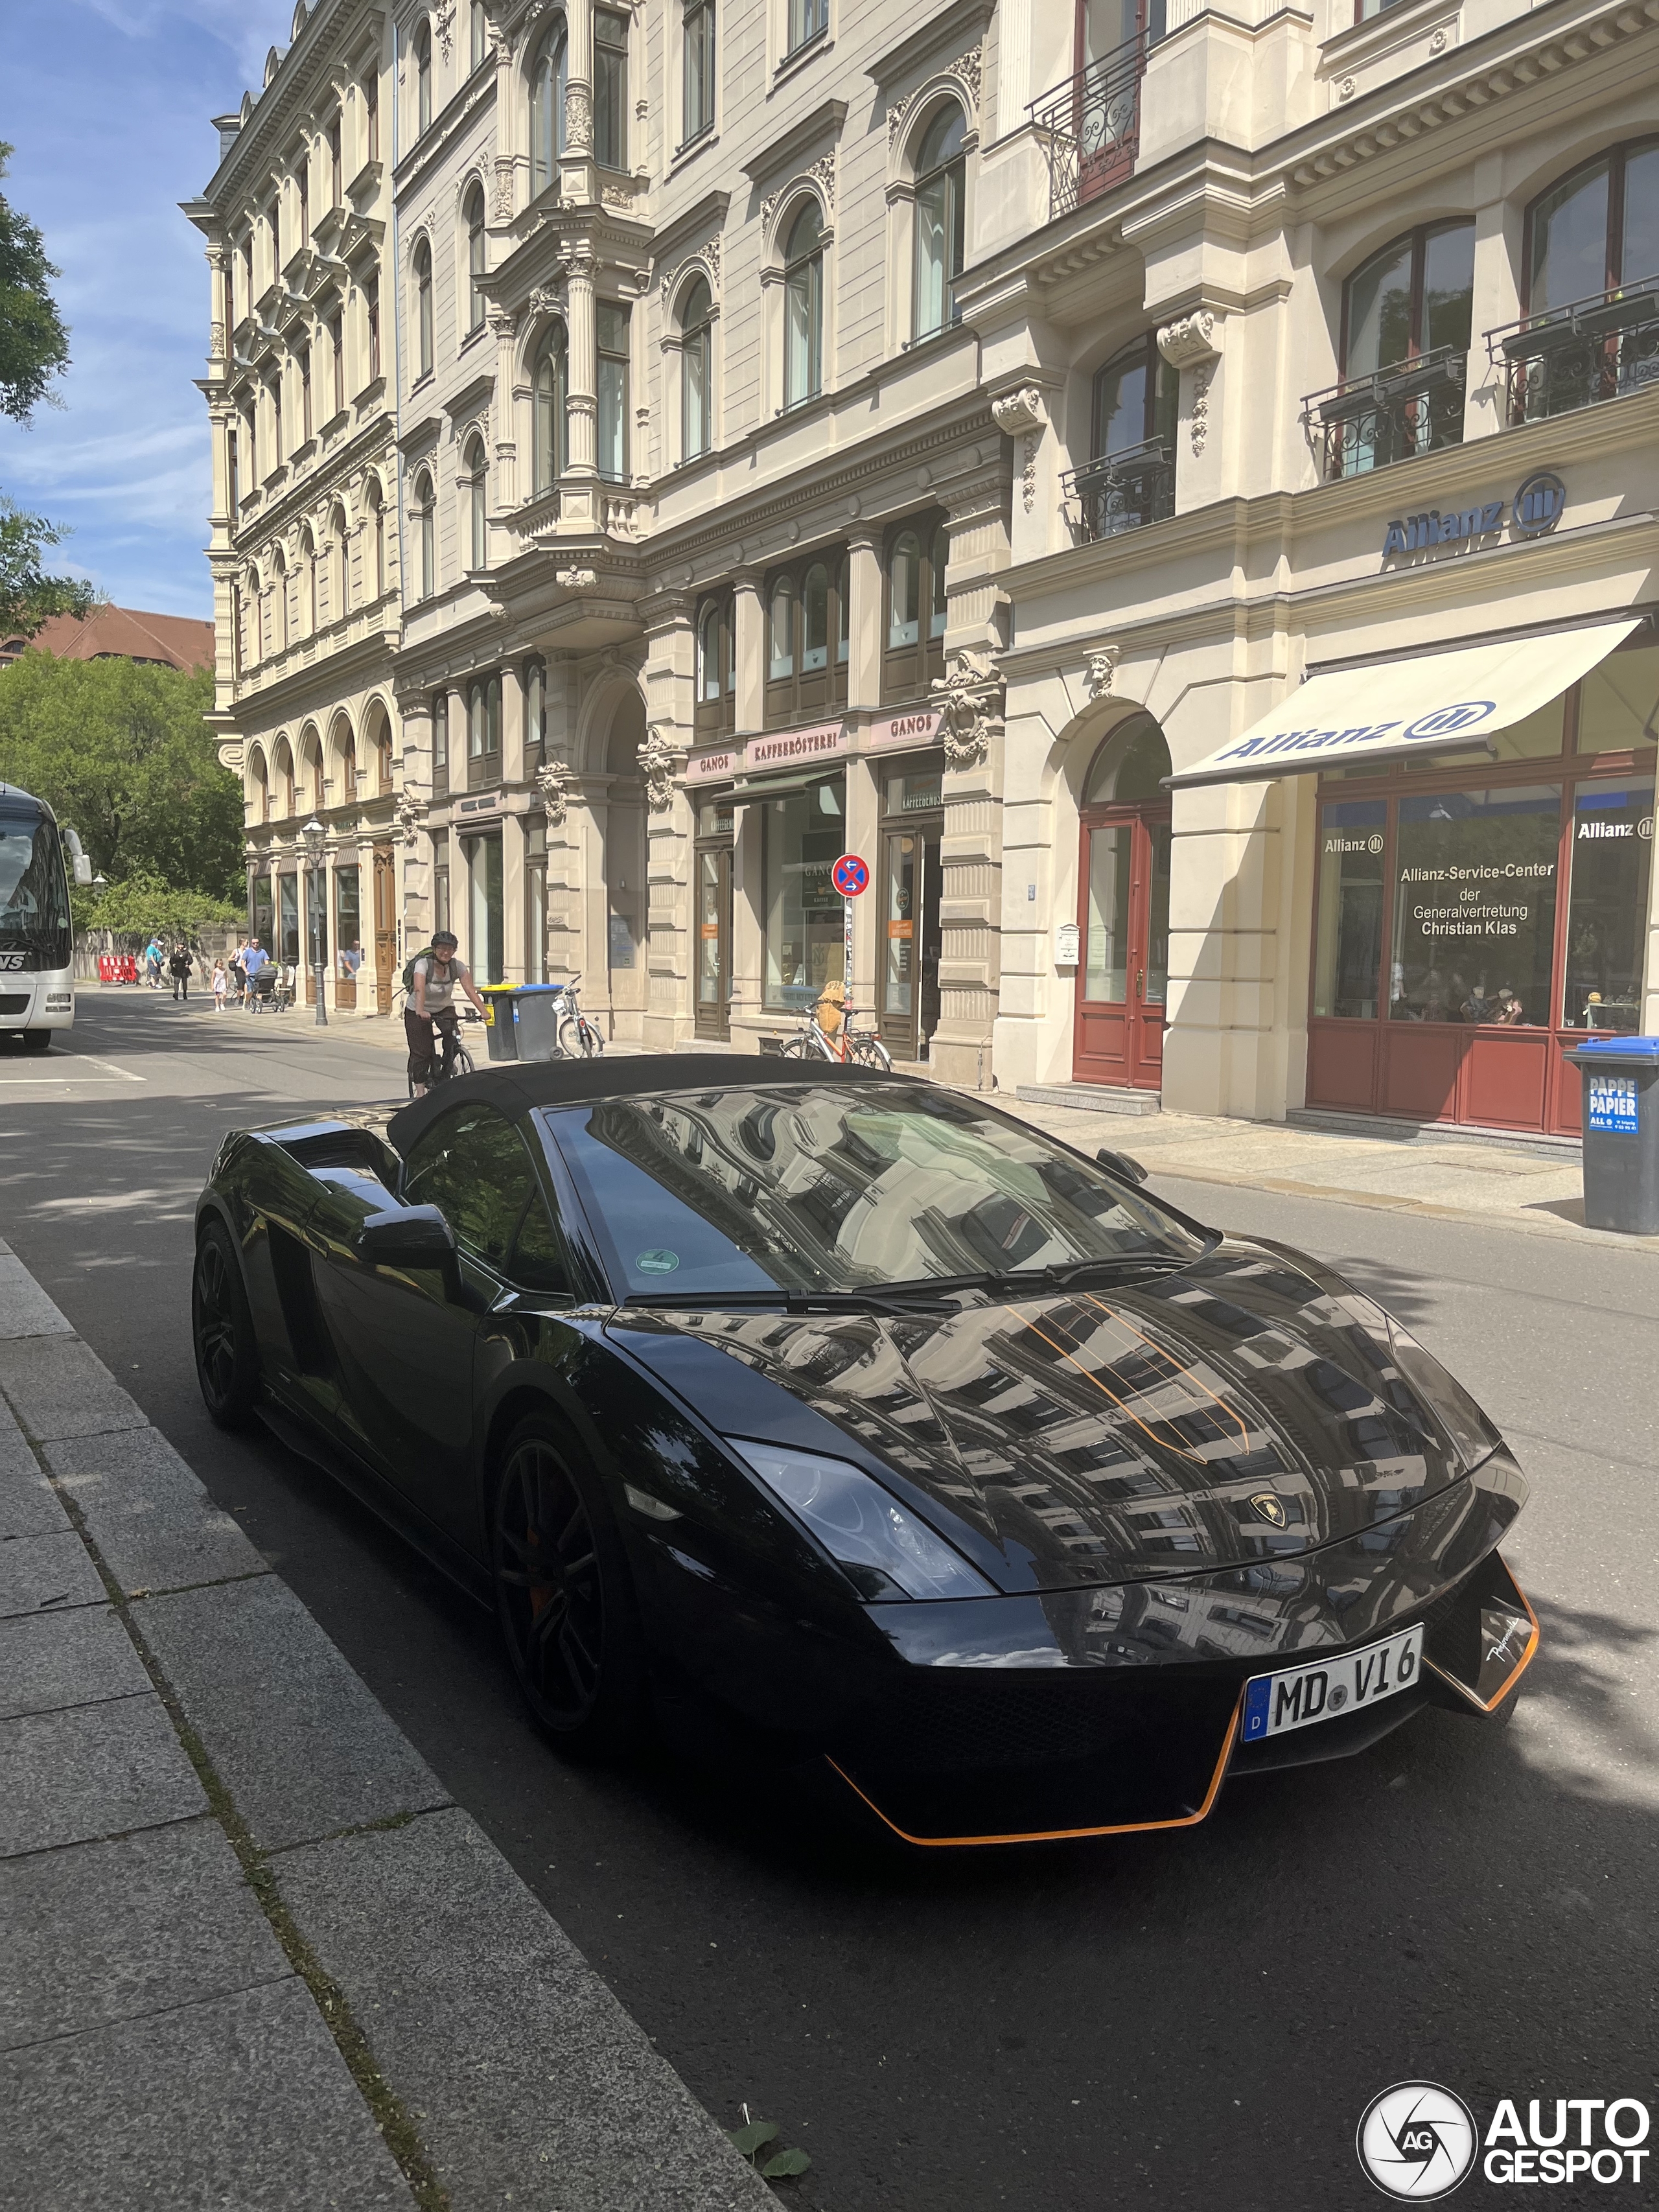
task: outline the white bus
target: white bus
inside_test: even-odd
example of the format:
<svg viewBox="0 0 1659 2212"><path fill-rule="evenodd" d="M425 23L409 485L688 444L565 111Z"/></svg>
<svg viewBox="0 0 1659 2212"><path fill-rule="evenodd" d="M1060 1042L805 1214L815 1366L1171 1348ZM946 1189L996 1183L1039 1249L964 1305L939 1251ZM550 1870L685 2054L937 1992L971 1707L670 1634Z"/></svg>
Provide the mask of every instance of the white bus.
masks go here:
<svg viewBox="0 0 1659 2212"><path fill-rule="evenodd" d="M65 860L66 853L78 884L91 881L91 865L74 830L59 826L49 805L14 787L0 783L0 1036L21 1033L26 1049L46 1050L54 1032L70 1030L74 1020L73 939Z"/></svg>

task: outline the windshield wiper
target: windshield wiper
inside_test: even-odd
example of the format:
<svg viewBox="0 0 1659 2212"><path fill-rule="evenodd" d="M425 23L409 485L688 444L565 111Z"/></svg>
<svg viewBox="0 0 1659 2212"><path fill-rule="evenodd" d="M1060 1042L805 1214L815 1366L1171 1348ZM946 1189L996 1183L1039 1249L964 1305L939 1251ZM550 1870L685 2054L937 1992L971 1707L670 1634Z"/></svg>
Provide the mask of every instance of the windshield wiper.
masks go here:
<svg viewBox="0 0 1659 2212"><path fill-rule="evenodd" d="M895 1296L930 1291L939 1293L975 1291L1020 1292L1063 1287L1085 1276L1103 1273L1121 1280L1147 1273L1162 1273L1178 1271L1210 1252L1220 1240L1220 1232L1212 1232L1200 1253L1189 1255L1175 1254L1102 1255L1027 1269L988 1270L981 1273L905 1282L884 1286L885 1294Z"/></svg>
<svg viewBox="0 0 1659 2212"><path fill-rule="evenodd" d="M631 1292L620 1303L626 1307L714 1311L731 1309L757 1310L777 1307L792 1315L815 1311L904 1314L915 1311L939 1286L930 1284L855 1290L809 1290L784 1285L736 1291Z"/></svg>

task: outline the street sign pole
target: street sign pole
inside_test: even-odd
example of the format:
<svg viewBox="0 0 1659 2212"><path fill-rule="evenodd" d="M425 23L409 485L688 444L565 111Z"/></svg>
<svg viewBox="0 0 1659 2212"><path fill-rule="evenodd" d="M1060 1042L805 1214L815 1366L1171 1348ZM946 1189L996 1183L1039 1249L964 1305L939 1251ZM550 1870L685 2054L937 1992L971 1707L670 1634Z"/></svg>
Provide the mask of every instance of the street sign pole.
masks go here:
<svg viewBox="0 0 1659 2212"><path fill-rule="evenodd" d="M850 1002L853 992L854 948L854 904L852 897L843 899L844 917L844 999Z"/></svg>
<svg viewBox="0 0 1659 2212"><path fill-rule="evenodd" d="M844 1003L851 1002L853 989L854 945L854 902L869 886L870 872L866 863L857 854L843 854L835 863L831 872L834 886L843 896L844 922Z"/></svg>

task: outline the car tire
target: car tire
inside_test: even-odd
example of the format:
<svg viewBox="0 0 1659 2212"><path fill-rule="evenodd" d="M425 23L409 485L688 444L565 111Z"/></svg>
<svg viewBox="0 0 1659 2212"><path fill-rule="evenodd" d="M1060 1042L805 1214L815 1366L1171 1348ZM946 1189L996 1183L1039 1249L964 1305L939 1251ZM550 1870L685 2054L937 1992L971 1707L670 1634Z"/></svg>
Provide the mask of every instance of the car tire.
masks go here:
<svg viewBox="0 0 1659 2212"><path fill-rule="evenodd" d="M491 1512L491 1562L498 1617L514 1672L538 1725L561 1752L575 1759L616 1759L632 1751L643 1734L648 1708L649 1677L635 1590L621 1539L598 1477L571 1448L565 1432L550 1419L534 1416L515 1429L502 1452Z"/></svg>
<svg viewBox="0 0 1659 2212"><path fill-rule="evenodd" d="M216 1425L228 1431L244 1430L253 1425L259 1389L259 1363L257 1337L239 1261L229 1231L216 1219L207 1222L198 1239L192 1279L191 1326L198 1384L208 1414Z"/></svg>
<svg viewBox="0 0 1659 2212"><path fill-rule="evenodd" d="M32 1030L24 1032L22 1041L26 1051L40 1054L46 1052L52 1042L52 1033L50 1030Z"/></svg>

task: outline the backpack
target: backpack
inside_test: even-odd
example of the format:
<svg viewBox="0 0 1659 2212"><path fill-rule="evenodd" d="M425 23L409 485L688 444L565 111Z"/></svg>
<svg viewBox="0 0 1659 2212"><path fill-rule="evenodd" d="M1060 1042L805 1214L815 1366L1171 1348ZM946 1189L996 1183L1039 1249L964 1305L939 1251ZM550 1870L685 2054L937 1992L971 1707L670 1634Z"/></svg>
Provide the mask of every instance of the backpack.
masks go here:
<svg viewBox="0 0 1659 2212"><path fill-rule="evenodd" d="M412 998L415 981L415 969L417 962L423 959L430 959L433 956L433 947L428 946L412 956L404 968L402 980L404 991Z"/></svg>

